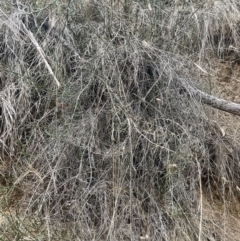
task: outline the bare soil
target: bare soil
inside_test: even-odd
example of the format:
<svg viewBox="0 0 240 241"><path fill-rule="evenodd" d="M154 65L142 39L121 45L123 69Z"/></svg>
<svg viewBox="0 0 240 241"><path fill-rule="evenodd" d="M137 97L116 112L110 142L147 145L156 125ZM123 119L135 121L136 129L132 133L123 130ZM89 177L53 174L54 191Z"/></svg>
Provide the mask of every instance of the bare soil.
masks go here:
<svg viewBox="0 0 240 241"><path fill-rule="evenodd" d="M221 238L225 237L225 240L233 240L235 241L240 240L240 203L236 200L223 202L215 198L204 195L203 200L203 219L208 221L210 227L202 227L209 230L209 236L206 240L212 241L219 240L224 240ZM209 81L211 86L210 93L216 96L233 102L240 103L240 64L236 61L232 61L233 57L230 55L224 60L215 59L211 61L210 68L211 77ZM240 117L215 109L209 108L212 120L218 127L223 138L233 140L237 148L240 144ZM239 186L237 189L240 192Z"/></svg>

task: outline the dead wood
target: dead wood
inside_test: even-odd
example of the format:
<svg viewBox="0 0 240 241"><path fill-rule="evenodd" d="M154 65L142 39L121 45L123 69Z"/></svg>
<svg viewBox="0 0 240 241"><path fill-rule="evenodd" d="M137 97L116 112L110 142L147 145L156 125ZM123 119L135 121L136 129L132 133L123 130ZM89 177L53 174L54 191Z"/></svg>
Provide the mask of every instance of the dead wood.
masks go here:
<svg viewBox="0 0 240 241"><path fill-rule="evenodd" d="M188 83L185 81L182 82L186 90L188 91L189 95L195 98L203 103L208 105L212 107L229 113L240 116L240 104L222 99L212 95L206 93L192 86Z"/></svg>

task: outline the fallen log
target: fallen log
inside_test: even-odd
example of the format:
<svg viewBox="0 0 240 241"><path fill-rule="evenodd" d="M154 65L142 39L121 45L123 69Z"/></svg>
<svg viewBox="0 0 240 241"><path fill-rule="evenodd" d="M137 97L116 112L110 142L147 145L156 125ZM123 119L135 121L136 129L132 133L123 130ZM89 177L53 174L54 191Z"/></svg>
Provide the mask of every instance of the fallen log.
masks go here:
<svg viewBox="0 0 240 241"><path fill-rule="evenodd" d="M181 80L184 87L189 94L189 95L193 97L199 101L212 107L229 113L240 116L240 104L222 99L212 95L206 93L192 86L186 81Z"/></svg>

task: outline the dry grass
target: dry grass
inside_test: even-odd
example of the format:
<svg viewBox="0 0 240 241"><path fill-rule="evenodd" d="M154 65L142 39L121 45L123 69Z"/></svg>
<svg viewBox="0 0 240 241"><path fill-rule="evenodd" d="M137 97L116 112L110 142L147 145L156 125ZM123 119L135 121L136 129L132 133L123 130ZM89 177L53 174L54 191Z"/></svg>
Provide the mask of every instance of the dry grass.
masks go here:
<svg viewBox="0 0 240 241"><path fill-rule="evenodd" d="M238 166L238 154L230 140L223 139L221 131L211 124L204 107L189 95L182 85L183 80L207 90L206 83L198 79L196 68L191 59L198 56L201 61L197 65L206 65L208 57L225 54L230 44L238 47L237 17L239 8L230 13L231 9L238 4L233 0L225 4L207 2L203 4L196 1L188 5L181 0L167 4L157 1L81 1L48 1L17 1L0 2L1 76L0 102L1 106L1 143L2 163L7 166L0 174L12 181L0 183L4 193L1 197L2 215L8 220L0 225L1 240L137 240L141 239L158 240L207 240L208 232L206 228L207 220L204 216L202 193L214 200L218 198L224 205L226 214L229 201L235 202L239 199L236 186L239 179ZM222 234L222 240L227 237L227 228ZM220 18L216 11L223 13Z"/></svg>

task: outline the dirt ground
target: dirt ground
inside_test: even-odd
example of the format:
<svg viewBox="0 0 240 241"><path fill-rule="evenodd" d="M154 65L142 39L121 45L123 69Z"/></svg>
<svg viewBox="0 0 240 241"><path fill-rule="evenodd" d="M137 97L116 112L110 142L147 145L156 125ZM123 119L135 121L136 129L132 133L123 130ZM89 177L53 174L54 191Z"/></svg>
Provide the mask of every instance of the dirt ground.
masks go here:
<svg viewBox="0 0 240 241"><path fill-rule="evenodd" d="M214 84L214 93L219 97L233 102L240 103L240 64L221 61L217 61L214 65L215 65L213 70L216 77L216 80ZM229 136L231 139L236 140L237 143L240 143L240 117L221 111L216 110L215 113L214 118L218 123L225 133L225 135Z"/></svg>
<svg viewBox="0 0 240 241"><path fill-rule="evenodd" d="M203 240L213 241L224 240L228 241L233 240L235 241L240 240L240 203L236 202L232 205L229 203L224 203L203 195L203 219L209 223L209 227L203 227L203 229L209 230L209 237ZM220 98L240 104L240 62L237 61L238 59L235 54L231 53L224 59L215 59L208 62L212 63L208 65L208 72L210 76L203 74L208 82L210 93ZM240 116L236 116L222 111L207 107L213 122L218 126L221 134L225 138L234 140L236 146L240 146ZM228 210L230 206L232 210Z"/></svg>

